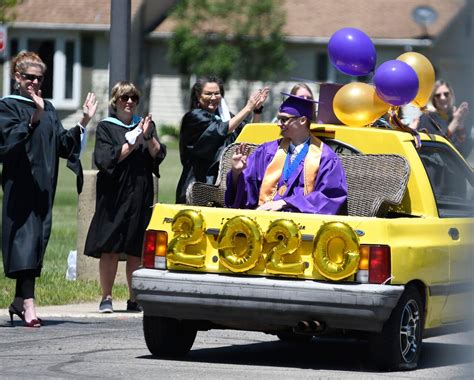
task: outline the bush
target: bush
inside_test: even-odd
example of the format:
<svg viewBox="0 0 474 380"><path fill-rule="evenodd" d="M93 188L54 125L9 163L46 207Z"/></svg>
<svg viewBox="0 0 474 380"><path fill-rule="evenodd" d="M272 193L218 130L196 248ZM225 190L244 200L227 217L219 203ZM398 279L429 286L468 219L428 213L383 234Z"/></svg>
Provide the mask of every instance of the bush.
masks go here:
<svg viewBox="0 0 474 380"><path fill-rule="evenodd" d="M159 127L159 136L171 136L177 139L179 138L179 127L175 125L171 124L161 124Z"/></svg>

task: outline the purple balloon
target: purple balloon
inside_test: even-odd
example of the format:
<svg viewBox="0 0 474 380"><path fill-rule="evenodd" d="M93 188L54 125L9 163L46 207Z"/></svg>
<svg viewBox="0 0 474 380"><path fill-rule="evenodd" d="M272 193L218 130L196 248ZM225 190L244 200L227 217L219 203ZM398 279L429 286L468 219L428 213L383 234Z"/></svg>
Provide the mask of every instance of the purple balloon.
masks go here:
<svg viewBox="0 0 474 380"><path fill-rule="evenodd" d="M374 71L376 63L376 50L370 38L365 33L358 29L354 28L342 28L334 33L331 37L328 44L328 54L333 65L340 71L348 75L361 76L366 75Z"/></svg>
<svg viewBox="0 0 474 380"><path fill-rule="evenodd" d="M416 97L419 87L419 82L418 77L413 68L403 61L395 60L389 60L380 65L376 71L373 79L377 94L382 100L391 105L396 106L401 106L409 103Z"/></svg>

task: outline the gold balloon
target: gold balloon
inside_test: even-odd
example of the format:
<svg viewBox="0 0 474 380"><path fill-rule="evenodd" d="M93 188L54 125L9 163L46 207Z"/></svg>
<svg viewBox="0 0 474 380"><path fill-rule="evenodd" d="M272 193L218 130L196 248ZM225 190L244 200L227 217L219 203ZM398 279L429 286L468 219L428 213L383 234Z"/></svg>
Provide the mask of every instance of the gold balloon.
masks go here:
<svg viewBox="0 0 474 380"><path fill-rule="evenodd" d="M364 126L372 123L387 112L390 106L379 98L375 91L375 87L365 83L354 82L345 85L338 90L333 101L333 106L334 112L338 119L348 126Z"/></svg>
<svg viewBox="0 0 474 380"><path fill-rule="evenodd" d="M303 274L305 268L300 256L299 255L289 262L286 259L296 252L300 245L301 241L301 233L296 223L291 220L283 219L278 219L271 223L265 235L265 241L270 244L274 244L267 257L266 272L273 274L281 274L298 275Z"/></svg>
<svg viewBox="0 0 474 380"><path fill-rule="evenodd" d="M435 74L434 69L430 61L422 54L414 52L408 52L399 56L397 59L406 63L414 69L418 77L419 83L419 89L417 94L412 103L419 108L426 106L432 92L435 81Z"/></svg>
<svg viewBox="0 0 474 380"><path fill-rule="evenodd" d="M260 228L255 221L248 217L244 216L236 216L227 221L220 232L218 238L218 248L220 261L222 265L230 271L238 273L248 271L252 269L257 265L262 249L262 234Z"/></svg>
<svg viewBox="0 0 474 380"><path fill-rule="evenodd" d="M351 227L345 223L339 222L329 222L321 227L314 241L313 257L315 265L320 274L331 280L336 281L346 278L353 274L357 271L360 259L359 248L359 239Z"/></svg>
<svg viewBox="0 0 474 380"><path fill-rule="evenodd" d="M167 252L167 259L169 264L178 264L197 268L205 266L205 253L191 253L187 252L187 247L201 242L204 236L205 230L205 223L201 212L189 209L179 211L174 217L171 228L174 233L174 237L170 242Z"/></svg>

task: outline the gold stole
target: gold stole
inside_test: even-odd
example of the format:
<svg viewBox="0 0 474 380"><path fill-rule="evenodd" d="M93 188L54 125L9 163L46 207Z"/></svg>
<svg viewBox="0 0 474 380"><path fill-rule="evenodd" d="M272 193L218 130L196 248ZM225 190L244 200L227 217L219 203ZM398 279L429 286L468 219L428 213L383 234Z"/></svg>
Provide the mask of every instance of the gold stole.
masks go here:
<svg viewBox="0 0 474 380"><path fill-rule="evenodd" d="M288 139L282 139L275 155L266 170L261 185L259 195L259 205L272 200L277 192L277 186L283 171L284 164L286 159L290 142ZM308 194L314 190L315 181L319 168L323 145L322 141L311 135L311 141L308 152L304 160L304 195Z"/></svg>

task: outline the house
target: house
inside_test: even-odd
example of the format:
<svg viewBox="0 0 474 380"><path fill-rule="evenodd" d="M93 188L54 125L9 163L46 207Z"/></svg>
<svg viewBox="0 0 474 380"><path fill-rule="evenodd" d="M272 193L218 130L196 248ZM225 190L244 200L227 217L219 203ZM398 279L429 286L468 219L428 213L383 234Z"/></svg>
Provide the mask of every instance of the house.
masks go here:
<svg viewBox="0 0 474 380"><path fill-rule="evenodd" d="M298 78L316 82L326 81L344 83L355 79L339 72L330 64L326 50L329 39L334 32L343 27L355 27L364 31L372 38L377 50L377 64L397 57L405 51L417 51L428 57L437 71L437 77L446 79L453 84L458 102L465 99L474 105L474 62L470 47L474 45L474 2L466 0L400 0L394 1L348 0L282 0L287 19L284 31L288 54L295 63L290 74L271 85L273 105L266 107L265 117L269 118L273 115L280 100L279 91L287 91ZM102 102L97 119L107 114L109 46L110 0L24 0L16 8L16 19L8 27L8 56L13 55L24 48L38 51L49 67L43 87L45 96L52 100L64 119L66 127L70 118L75 120L83 98L88 91L94 91ZM157 9L159 2L148 0L132 0L132 43L130 49L131 79L141 87L144 93L142 107L150 111L157 122L178 125L181 117L186 112L188 89L182 90L178 73L167 61L167 47L173 28L173 20L164 17L163 9ZM226 96L232 110L236 110L244 104L241 82L236 78L227 83ZM2 95L10 93L9 64L7 59L0 70L0 90ZM431 24L416 23L413 16L416 8L421 6L418 20L433 19ZM314 92L318 92L318 86L313 83ZM254 87L263 85L255 82Z"/></svg>

